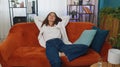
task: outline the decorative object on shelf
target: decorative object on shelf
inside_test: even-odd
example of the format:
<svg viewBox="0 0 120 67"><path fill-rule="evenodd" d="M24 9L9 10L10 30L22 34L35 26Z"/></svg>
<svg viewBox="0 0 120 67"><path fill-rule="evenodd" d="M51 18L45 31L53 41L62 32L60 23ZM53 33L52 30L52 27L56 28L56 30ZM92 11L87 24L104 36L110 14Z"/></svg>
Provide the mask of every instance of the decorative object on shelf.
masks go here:
<svg viewBox="0 0 120 67"><path fill-rule="evenodd" d="M120 50L118 49L109 49L108 56L108 62L112 64L120 64Z"/></svg>
<svg viewBox="0 0 120 67"><path fill-rule="evenodd" d="M32 1L32 14L35 14L35 1Z"/></svg>
<svg viewBox="0 0 120 67"><path fill-rule="evenodd" d="M74 9L70 14L72 15L72 17L73 19L76 14L77 16L77 13Z"/></svg>
<svg viewBox="0 0 120 67"><path fill-rule="evenodd" d="M17 7L18 3L19 4L18 0L11 0L12 4L13 7Z"/></svg>
<svg viewBox="0 0 120 67"><path fill-rule="evenodd" d="M77 0L75 0L74 3L74 5L79 5L79 1Z"/></svg>
<svg viewBox="0 0 120 67"><path fill-rule="evenodd" d="M88 6L89 5L91 4L91 0L88 0L86 1Z"/></svg>
<svg viewBox="0 0 120 67"><path fill-rule="evenodd" d="M23 8L24 6L24 2L23 1L20 3L20 7Z"/></svg>
<svg viewBox="0 0 120 67"><path fill-rule="evenodd" d="M79 5L82 5L83 4L83 0L79 0Z"/></svg>

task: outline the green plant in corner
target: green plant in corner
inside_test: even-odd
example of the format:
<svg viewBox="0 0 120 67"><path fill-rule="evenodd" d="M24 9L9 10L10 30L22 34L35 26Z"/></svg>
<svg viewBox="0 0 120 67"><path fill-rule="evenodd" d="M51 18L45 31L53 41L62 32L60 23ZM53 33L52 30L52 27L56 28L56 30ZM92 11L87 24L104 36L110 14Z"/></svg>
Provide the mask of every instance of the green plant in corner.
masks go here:
<svg viewBox="0 0 120 67"><path fill-rule="evenodd" d="M115 37L110 37L110 39L109 39L112 45L113 45L113 49L114 48L120 49L120 33Z"/></svg>
<svg viewBox="0 0 120 67"><path fill-rule="evenodd" d="M100 17L102 17L106 15L108 15L118 19L120 19L120 7L114 8L110 7L106 7L102 9L101 9L100 13Z"/></svg>
<svg viewBox="0 0 120 67"><path fill-rule="evenodd" d="M17 4L19 4L18 0L11 0L12 4L13 2L13 7L17 7Z"/></svg>
<svg viewBox="0 0 120 67"><path fill-rule="evenodd" d="M117 31L117 30L115 30L115 29L118 29L119 30L119 27L116 26L116 28L115 29L113 29L111 27L113 27L114 22L115 24L118 24L118 26L120 25L120 7L112 8L112 7L105 7L105 8L101 9L99 16L100 16L100 27L104 29L105 26L107 29L112 30L112 32L111 31L112 35L109 37L109 40L111 43L113 47L114 48L120 49L120 32L118 33L118 32L116 32L117 33L117 36L116 35L114 35L113 30ZM104 26L104 25L106 25ZM109 25L109 26L108 26ZM107 26L107 27L106 27Z"/></svg>

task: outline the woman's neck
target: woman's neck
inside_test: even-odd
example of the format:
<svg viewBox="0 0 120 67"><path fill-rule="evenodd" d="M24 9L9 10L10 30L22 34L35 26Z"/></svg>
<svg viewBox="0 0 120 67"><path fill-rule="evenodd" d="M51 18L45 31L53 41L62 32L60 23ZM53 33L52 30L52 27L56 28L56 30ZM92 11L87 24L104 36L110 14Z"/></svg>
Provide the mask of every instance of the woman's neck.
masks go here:
<svg viewBox="0 0 120 67"><path fill-rule="evenodd" d="M55 22L49 22L49 26L53 27L55 25L53 23Z"/></svg>

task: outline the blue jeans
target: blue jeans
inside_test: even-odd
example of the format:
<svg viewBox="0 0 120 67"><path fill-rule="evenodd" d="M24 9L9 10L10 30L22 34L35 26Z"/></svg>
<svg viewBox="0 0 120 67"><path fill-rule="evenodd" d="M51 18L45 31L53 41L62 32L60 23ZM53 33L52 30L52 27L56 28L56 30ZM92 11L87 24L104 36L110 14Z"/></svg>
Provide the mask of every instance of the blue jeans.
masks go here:
<svg viewBox="0 0 120 67"><path fill-rule="evenodd" d="M61 67L61 61L59 56L59 52L64 52L68 59L70 61L80 56L85 54L88 50L88 46L80 44L76 44L68 45L64 44L62 40L58 38L53 38L55 39L51 39L46 42L46 54L49 61L50 61L51 67Z"/></svg>

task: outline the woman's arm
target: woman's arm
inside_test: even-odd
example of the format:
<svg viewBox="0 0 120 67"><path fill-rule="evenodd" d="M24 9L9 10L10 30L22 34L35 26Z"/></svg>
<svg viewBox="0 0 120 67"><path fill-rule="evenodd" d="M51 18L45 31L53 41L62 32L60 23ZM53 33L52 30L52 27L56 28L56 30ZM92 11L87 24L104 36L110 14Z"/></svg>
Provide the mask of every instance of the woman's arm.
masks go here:
<svg viewBox="0 0 120 67"><path fill-rule="evenodd" d="M71 16L63 16L65 17L61 17L62 21L62 22L59 23L62 24L62 25L65 26L68 24L70 17Z"/></svg>
<svg viewBox="0 0 120 67"><path fill-rule="evenodd" d="M42 47L46 48L46 44L43 36L43 31L41 31L38 37L39 42Z"/></svg>
<svg viewBox="0 0 120 67"><path fill-rule="evenodd" d="M40 30L43 20L43 18L38 16L34 16L34 21L38 28Z"/></svg>

